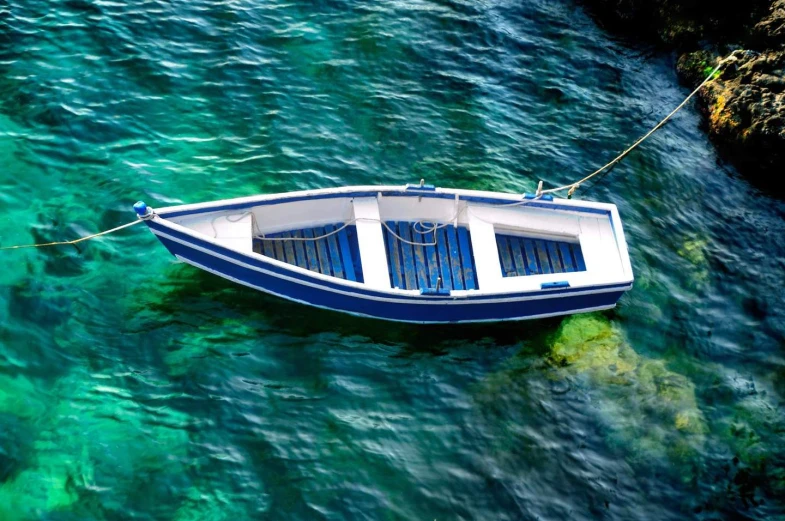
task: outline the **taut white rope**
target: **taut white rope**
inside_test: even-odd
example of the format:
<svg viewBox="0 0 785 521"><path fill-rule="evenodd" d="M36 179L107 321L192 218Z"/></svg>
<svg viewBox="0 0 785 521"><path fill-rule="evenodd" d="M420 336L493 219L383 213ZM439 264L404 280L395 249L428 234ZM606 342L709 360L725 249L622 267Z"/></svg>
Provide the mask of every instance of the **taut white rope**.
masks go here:
<svg viewBox="0 0 785 521"><path fill-rule="evenodd" d="M655 132L661 128L673 116L686 105L689 100L706 84L713 79L714 75L722 66L726 61L736 57L728 57L721 61L711 72L702 83L691 92L680 104L652 129L640 138L611 161L580 180L570 184L546 190L542 190L542 181L540 181L537 192L537 196L545 194L554 193L569 189L568 196L571 196L581 184L587 181L616 164Z"/></svg>
<svg viewBox="0 0 785 521"><path fill-rule="evenodd" d="M122 229L130 227L142 222L142 218L137 220L133 221L115 228L80 238L70 241L61 241L38 244L32 244L0 247L0 251L4 250L8 250L30 248L38 248L62 245L70 245L113 233Z"/></svg>

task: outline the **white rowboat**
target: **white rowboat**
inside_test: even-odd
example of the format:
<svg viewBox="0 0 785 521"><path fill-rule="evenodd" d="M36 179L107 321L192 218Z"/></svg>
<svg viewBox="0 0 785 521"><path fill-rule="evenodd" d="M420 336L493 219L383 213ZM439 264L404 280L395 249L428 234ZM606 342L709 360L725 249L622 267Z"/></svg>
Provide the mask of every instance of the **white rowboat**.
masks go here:
<svg viewBox="0 0 785 521"><path fill-rule="evenodd" d="M375 318L420 323L480 322L537 318L611 308L632 285L633 275L621 222L616 206L610 204L490 192L437 188L423 184L400 186L359 186L255 196L152 210L140 201L134 208L172 255L196 267L254 289L313 306Z"/></svg>

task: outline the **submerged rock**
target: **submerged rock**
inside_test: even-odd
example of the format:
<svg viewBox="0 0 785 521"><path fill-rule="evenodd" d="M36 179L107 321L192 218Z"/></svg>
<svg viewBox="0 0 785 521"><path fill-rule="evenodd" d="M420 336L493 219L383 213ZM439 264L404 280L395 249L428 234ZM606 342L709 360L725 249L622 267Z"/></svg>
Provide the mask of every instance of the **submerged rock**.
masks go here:
<svg viewBox="0 0 785 521"><path fill-rule="evenodd" d="M692 237L684 242L677 252L678 255L690 263L689 269L684 270L682 274L685 275L685 284L691 287L699 287L709 281L710 275L709 262L705 251L710 241L699 237Z"/></svg>
<svg viewBox="0 0 785 521"><path fill-rule="evenodd" d="M16 473L0 485L0 519L10 521L49 518L57 512L66 510L80 517L75 509L86 508L84 498L111 487L114 497L129 498L143 489L151 502L168 492L157 480L171 480L181 476L186 468L189 437L187 416L163 404L141 405L126 388L112 386L114 379L77 371L58 382L51 391L52 403L37 408L34 416L27 416L28 421L35 421L35 437L29 457ZM19 415L25 411L16 400L5 400L4 411ZM103 504L102 508L112 510L121 506L114 504ZM25 389L28 384L16 382L17 391Z"/></svg>
<svg viewBox="0 0 785 521"><path fill-rule="evenodd" d="M0 374L0 413L8 413L20 418L31 419L39 418L46 412L47 408L40 395L40 390L36 384L22 375L17 375L13 377Z"/></svg>
<svg viewBox="0 0 785 521"><path fill-rule="evenodd" d="M735 405L731 416L724 418L721 424L720 434L725 440L733 452L739 472L743 471L742 477L747 476L752 478L756 485L766 489L775 497L785 497L785 454L780 450L785 442L785 423L778 407L759 395L755 394L747 397ZM740 489L739 494L743 499L744 490Z"/></svg>
<svg viewBox="0 0 785 521"><path fill-rule="evenodd" d="M618 328L602 315L593 314L574 316L564 320L552 342L549 360L561 371L567 371L576 377L586 377L593 392L599 393L599 407L603 414L609 433L609 443L622 447L633 462L650 465L658 460L687 465L698 455L707 431L704 418L697 404L694 384L685 376L669 370L664 362L647 358L636 353L626 341ZM681 468L682 476L690 476Z"/></svg>
<svg viewBox="0 0 785 521"><path fill-rule="evenodd" d="M551 349L550 358L555 365L580 373L587 372L596 379L618 383L629 383L626 377L636 369L640 358L623 340L619 331L612 327L608 321L599 315L573 316L563 322Z"/></svg>
<svg viewBox="0 0 785 521"><path fill-rule="evenodd" d="M704 239L694 238L684 242L683 246L677 251L678 255L684 258L694 265L694 266L703 267L707 262L705 251L708 241Z"/></svg>
<svg viewBox="0 0 785 521"><path fill-rule="evenodd" d="M89 472L89 462L83 461L67 452L61 452L57 454L47 453L40 456L32 467L25 469L12 479L0 486L0 519L7 521L18 521L40 519L44 513L54 512L65 509L77 502L79 498L79 478Z"/></svg>

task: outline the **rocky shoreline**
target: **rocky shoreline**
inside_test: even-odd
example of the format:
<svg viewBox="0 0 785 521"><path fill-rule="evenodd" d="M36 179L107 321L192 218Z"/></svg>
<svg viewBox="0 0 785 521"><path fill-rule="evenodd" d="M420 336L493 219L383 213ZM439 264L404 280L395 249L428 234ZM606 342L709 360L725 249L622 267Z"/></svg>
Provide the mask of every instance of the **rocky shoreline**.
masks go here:
<svg viewBox="0 0 785 521"><path fill-rule="evenodd" d="M679 52L677 67L681 79L693 86L697 86L718 63L724 62L716 77L698 92L699 105L706 118L709 135L723 153L743 172L771 186L772 174L785 168L785 0L748 0L744 3L710 2L706 0L583 0L598 20L610 29L638 35Z"/></svg>

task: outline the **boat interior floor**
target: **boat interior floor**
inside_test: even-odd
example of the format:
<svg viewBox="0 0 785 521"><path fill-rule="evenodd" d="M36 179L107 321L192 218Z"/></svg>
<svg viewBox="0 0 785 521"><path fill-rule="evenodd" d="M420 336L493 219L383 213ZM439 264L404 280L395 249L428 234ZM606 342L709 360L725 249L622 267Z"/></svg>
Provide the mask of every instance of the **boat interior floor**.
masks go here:
<svg viewBox="0 0 785 521"><path fill-rule="evenodd" d="M255 237L253 241L253 249L256 253L312 271L350 281L363 282L363 276L356 227L352 225L344 227L344 222L328 225L268 234L264 238ZM298 240L325 236L331 234L323 239L313 240Z"/></svg>
<svg viewBox="0 0 785 521"><path fill-rule="evenodd" d="M579 244L560 241L530 238L500 234L496 234L496 239L503 276L508 277L586 271L585 264L581 249Z"/></svg>
<svg viewBox="0 0 785 521"><path fill-rule="evenodd" d="M382 228L391 287L408 290L464 290L479 289L470 233L467 226L441 225L435 230L427 223L388 220ZM326 275L363 283L363 273L356 225L331 224L276 233L253 238L253 250L262 255ZM520 276L581 271L586 270L580 244L567 242L500 234L495 234L503 276ZM299 240L328 236L314 240Z"/></svg>

